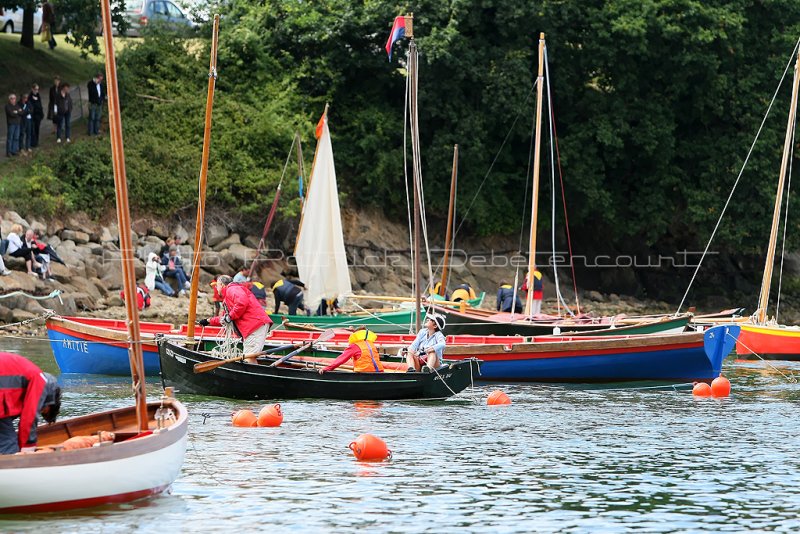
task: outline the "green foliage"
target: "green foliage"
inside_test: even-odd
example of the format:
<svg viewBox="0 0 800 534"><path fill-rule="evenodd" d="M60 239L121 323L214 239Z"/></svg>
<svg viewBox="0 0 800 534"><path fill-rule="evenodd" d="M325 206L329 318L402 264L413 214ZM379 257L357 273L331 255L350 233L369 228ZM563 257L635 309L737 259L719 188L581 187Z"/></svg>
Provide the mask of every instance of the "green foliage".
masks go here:
<svg viewBox="0 0 800 534"><path fill-rule="evenodd" d="M36 213L48 217L72 208L69 198L64 195L62 185L51 168L41 164L34 164L27 168L22 168L4 180L0 186L0 193L8 202L10 208L25 212Z"/></svg>

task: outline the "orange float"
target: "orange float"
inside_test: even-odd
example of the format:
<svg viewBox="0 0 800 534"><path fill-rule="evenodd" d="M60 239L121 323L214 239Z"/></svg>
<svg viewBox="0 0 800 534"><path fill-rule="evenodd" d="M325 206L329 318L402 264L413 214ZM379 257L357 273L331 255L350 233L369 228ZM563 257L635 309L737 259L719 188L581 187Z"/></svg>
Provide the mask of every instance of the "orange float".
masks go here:
<svg viewBox="0 0 800 534"><path fill-rule="evenodd" d="M253 427L257 425L257 418L254 413L250 410L244 409L246 410L240 410L232 414L232 422L233 426L240 427Z"/></svg>
<svg viewBox="0 0 800 534"><path fill-rule="evenodd" d="M719 376L712 381L711 386L711 394L715 397L729 397L731 390L731 385L729 380L723 376Z"/></svg>
<svg viewBox="0 0 800 534"><path fill-rule="evenodd" d="M283 420L283 415L279 404L265 406L260 410L257 421L257 426L262 427L275 427L280 426Z"/></svg>
<svg viewBox="0 0 800 534"><path fill-rule="evenodd" d="M710 385L704 382L699 382L694 385L692 392L694 396L703 397L710 397L712 394L712 390Z"/></svg>
<svg viewBox="0 0 800 534"><path fill-rule="evenodd" d="M507 394L500 390L495 390L488 396L487 401L487 405L493 406L494 405L510 405L511 401Z"/></svg>
<svg viewBox="0 0 800 534"><path fill-rule="evenodd" d="M353 442L348 446L351 450L356 458L361 461L379 461L391 459L392 454L383 440L371 434L362 434Z"/></svg>

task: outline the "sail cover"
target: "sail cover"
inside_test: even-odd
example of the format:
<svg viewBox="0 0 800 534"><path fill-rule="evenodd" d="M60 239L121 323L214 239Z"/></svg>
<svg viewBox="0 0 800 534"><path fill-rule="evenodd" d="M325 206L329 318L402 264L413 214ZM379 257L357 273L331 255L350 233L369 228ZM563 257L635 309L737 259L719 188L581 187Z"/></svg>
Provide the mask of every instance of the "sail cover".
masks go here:
<svg viewBox="0 0 800 534"><path fill-rule="evenodd" d="M338 298L341 306L345 297L352 293L343 235L333 154L327 119L327 109L317 130L318 138L314 164L308 184L307 196L304 204L295 251L295 256L300 280L305 283L305 303L313 313L323 298L328 299Z"/></svg>

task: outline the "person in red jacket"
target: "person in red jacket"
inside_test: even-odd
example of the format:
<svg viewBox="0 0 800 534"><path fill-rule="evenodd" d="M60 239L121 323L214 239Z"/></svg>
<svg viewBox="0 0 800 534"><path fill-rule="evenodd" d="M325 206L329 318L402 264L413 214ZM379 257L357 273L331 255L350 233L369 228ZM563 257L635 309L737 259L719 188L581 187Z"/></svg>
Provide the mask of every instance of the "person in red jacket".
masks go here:
<svg viewBox="0 0 800 534"><path fill-rule="evenodd" d="M230 276L223 275L217 278L217 286L223 298L223 308L226 312L222 317L216 316L209 319L203 319L197 323L203 326L223 326L229 323L233 326L235 332L243 339L244 349L244 354L253 354L261 351L272 321L250 290L245 284L233 283ZM257 363L255 357L245 359L250 363Z"/></svg>
<svg viewBox="0 0 800 534"><path fill-rule="evenodd" d="M354 372L383 372L384 368L380 360L380 354L374 343L377 338L377 334L365 329L357 331L350 335L348 340L349 346L329 365L319 370L319 375L334 370L349 360L353 358L353 368Z"/></svg>
<svg viewBox="0 0 800 534"><path fill-rule="evenodd" d="M61 390L53 376L44 372L29 360L16 354L0 352L0 454L14 454L24 448L35 447L37 440L37 419L40 414L49 423L54 423L60 410L61 398ZM19 433L15 432L13 420L19 417Z"/></svg>

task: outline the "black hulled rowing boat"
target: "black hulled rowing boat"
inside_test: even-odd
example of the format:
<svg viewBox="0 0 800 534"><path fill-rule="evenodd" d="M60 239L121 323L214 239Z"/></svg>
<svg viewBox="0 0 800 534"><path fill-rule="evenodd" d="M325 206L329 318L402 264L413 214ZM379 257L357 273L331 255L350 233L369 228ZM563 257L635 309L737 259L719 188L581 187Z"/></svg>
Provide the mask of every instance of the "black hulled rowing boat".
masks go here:
<svg viewBox="0 0 800 534"><path fill-rule="evenodd" d="M165 338L158 338L158 343L162 382L167 386L175 387L178 392L241 399L275 399L318 398L348 400L438 400L450 397L464 390L480 377L478 361L474 359L452 363L434 373L406 373L402 372L358 373L337 370L320 375L316 369L288 362L285 366L272 367L262 364L251 364L240 361L228 363L204 373L194 373L194 364L218 360L211 355L191 350L171 342Z"/></svg>

